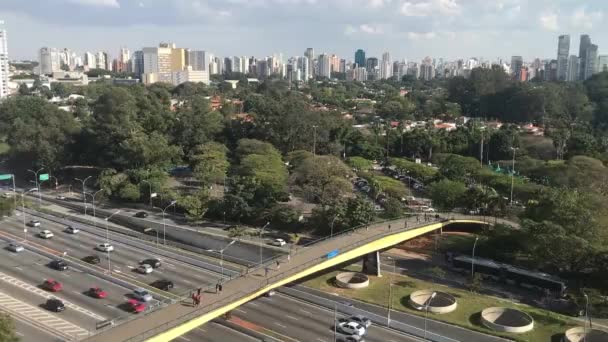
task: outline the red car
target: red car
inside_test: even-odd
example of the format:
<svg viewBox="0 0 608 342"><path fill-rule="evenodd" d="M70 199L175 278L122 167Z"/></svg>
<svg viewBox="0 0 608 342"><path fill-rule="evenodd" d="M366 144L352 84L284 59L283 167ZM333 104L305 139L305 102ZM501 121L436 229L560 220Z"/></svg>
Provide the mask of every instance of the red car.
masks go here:
<svg viewBox="0 0 608 342"><path fill-rule="evenodd" d="M107 297L107 292L98 287L93 287L89 289L89 293L91 297L102 299Z"/></svg>
<svg viewBox="0 0 608 342"><path fill-rule="evenodd" d="M132 311L136 313L140 313L143 312L146 308L146 304L135 299L131 299L127 302Z"/></svg>
<svg viewBox="0 0 608 342"><path fill-rule="evenodd" d="M51 279L46 279L43 284L43 288L49 291L54 292L58 292L62 290L62 284L59 282L55 280Z"/></svg>

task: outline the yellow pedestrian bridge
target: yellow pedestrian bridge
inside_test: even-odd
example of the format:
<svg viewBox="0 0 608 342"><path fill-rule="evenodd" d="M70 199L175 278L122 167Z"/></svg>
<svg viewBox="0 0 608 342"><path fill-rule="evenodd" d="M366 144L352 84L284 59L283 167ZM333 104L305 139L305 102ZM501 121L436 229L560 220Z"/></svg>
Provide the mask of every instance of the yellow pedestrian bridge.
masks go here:
<svg viewBox="0 0 608 342"><path fill-rule="evenodd" d="M424 234L440 229L449 224L460 223L487 225L497 223L496 218L448 214L425 217L412 217L372 224L342 232L330 238L326 238L307 246L296 247L291 253L290 257L284 256L271 260L256 268L225 281L221 293L215 295L214 290L208 289L210 293L203 293L200 307L193 307L191 298L184 298L180 301L174 301L144 315L136 316L130 320L109 325L87 340L92 342L123 341L149 341L154 342L169 341L183 335L205 323L258 297L270 290L284 285L331 267L390 247ZM502 223L514 224L506 221L498 220Z"/></svg>

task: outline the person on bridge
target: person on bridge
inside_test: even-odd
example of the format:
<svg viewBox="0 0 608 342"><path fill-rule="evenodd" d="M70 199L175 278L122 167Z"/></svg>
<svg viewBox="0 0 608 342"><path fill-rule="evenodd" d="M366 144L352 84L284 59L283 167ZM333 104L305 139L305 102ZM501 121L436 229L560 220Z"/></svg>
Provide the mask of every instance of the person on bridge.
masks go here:
<svg viewBox="0 0 608 342"><path fill-rule="evenodd" d="M197 304L197 296L193 291L191 296L193 303L192 301L192 306L196 306Z"/></svg>
<svg viewBox="0 0 608 342"><path fill-rule="evenodd" d="M389 232L391 230L391 226L389 223L388 228Z"/></svg>

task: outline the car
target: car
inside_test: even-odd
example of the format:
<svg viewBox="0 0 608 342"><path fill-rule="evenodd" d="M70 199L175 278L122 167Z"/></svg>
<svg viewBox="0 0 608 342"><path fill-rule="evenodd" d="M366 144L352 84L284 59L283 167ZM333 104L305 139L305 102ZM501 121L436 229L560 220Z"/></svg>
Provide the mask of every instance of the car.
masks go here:
<svg viewBox="0 0 608 342"><path fill-rule="evenodd" d="M136 217L140 218L144 218L148 217L148 213L143 211L140 211L136 213L135 216Z"/></svg>
<svg viewBox="0 0 608 342"><path fill-rule="evenodd" d="M80 232L80 229L76 228L72 226L67 226L65 230L66 233L72 234L76 234Z"/></svg>
<svg viewBox="0 0 608 342"><path fill-rule="evenodd" d="M140 262L140 264L147 264L151 266L155 269L161 267L161 261L158 259L152 258L148 258L150 259L146 259Z"/></svg>
<svg viewBox="0 0 608 342"><path fill-rule="evenodd" d="M65 304L60 300L55 298L51 298L46 301L45 305L46 309L55 312L60 312L65 310L66 308Z"/></svg>
<svg viewBox="0 0 608 342"><path fill-rule="evenodd" d="M97 250L105 252L110 252L114 250L114 246L108 243L100 243L102 244L98 244L96 247Z"/></svg>
<svg viewBox="0 0 608 342"><path fill-rule="evenodd" d="M67 198L68 197L61 195L56 196L56 199L59 200L66 200Z"/></svg>
<svg viewBox="0 0 608 342"><path fill-rule="evenodd" d="M166 279L162 279L151 283L150 285L154 287L164 291L168 291L174 288L174 283L171 281Z"/></svg>
<svg viewBox="0 0 608 342"><path fill-rule="evenodd" d="M100 263L100 259L99 256L87 256L83 258L82 259L82 260L90 264L98 264Z"/></svg>
<svg viewBox="0 0 608 342"><path fill-rule="evenodd" d="M362 315L355 315L348 318L349 321L357 323L365 327L366 329L370 327L372 323L371 320L366 317Z"/></svg>
<svg viewBox="0 0 608 342"><path fill-rule="evenodd" d="M94 298L102 299L107 297L107 292L98 287L91 287L88 292L89 295Z"/></svg>
<svg viewBox="0 0 608 342"><path fill-rule="evenodd" d="M148 274L153 272L153 267L148 264L141 264L137 269L138 272L144 274Z"/></svg>
<svg viewBox="0 0 608 342"><path fill-rule="evenodd" d="M338 320L336 330L344 334L351 335L357 335L362 336L366 333L366 329L361 324L354 322L352 322L347 319L342 318Z"/></svg>
<svg viewBox="0 0 608 342"><path fill-rule="evenodd" d="M146 304L135 299L131 299L127 301L127 303L128 307L135 313L139 313L144 312L147 306Z"/></svg>
<svg viewBox="0 0 608 342"><path fill-rule="evenodd" d="M278 239L274 239L271 244L274 246L284 246L286 244L285 240L284 240L280 238L276 238Z"/></svg>
<svg viewBox="0 0 608 342"><path fill-rule="evenodd" d="M43 284L42 287L47 290L53 292L57 292L61 291L63 286L62 285L61 283L53 279L46 279Z"/></svg>
<svg viewBox="0 0 608 342"><path fill-rule="evenodd" d="M146 290L142 288L137 288L135 289L134 289L132 294L133 298L143 302L147 302L152 300L153 298L151 294Z"/></svg>
<svg viewBox="0 0 608 342"><path fill-rule="evenodd" d="M277 293L273 290L271 290L265 293L264 294L265 297L271 297L275 295Z"/></svg>
<svg viewBox="0 0 608 342"><path fill-rule="evenodd" d="M10 244L9 242L8 248L7 246L8 250L9 250L16 253L20 252L24 250L24 247L21 245L15 242L11 242Z"/></svg>
<svg viewBox="0 0 608 342"><path fill-rule="evenodd" d="M358 335L348 335L339 333L337 334L336 335L336 342L365 342L365 341L362 336Z"/></svg>
<svg viewBox="0 0 608 342"><path fill-rule="evenodd" d="M54 235L51 231L47 230L43 230L39 232L38 236L44 239L49 239L53 237Z"/></svg>
<svg viewBox="0 0 608 342"><path fill-rule="evenodd" d="M68 270L69 267L65 261L58 259L54 260L52 260L49 264L50 267L56 270L61 270L59 271Z"/></svg>
<svg viewBox="0 0 608 342"><path fill-rule="evenodd" d="M28 222L27 225L31 227L39 227L40 225L40 221L36 220L32 220Z"/></svg>

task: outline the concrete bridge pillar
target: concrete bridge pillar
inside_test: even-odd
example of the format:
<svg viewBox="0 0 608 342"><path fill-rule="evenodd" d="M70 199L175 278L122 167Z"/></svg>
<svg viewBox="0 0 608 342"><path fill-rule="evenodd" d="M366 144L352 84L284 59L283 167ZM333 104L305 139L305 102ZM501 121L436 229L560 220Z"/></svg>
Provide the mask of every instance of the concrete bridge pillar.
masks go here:
<svg viewBox="0 0 608 342"><path fill-rule="evenodd" d="M377 252L370 253L363 256L363 260L362 273L369 275L374 275L378 277L382 276L381 272L380 251L375 251Z"/></svg>

